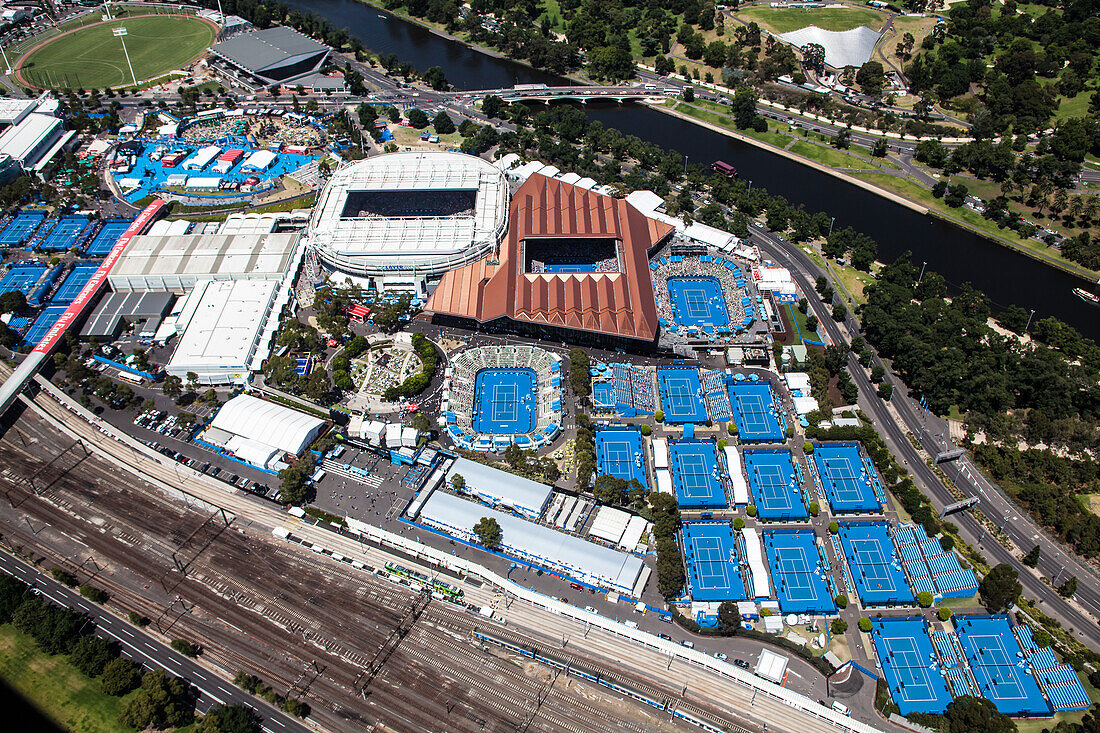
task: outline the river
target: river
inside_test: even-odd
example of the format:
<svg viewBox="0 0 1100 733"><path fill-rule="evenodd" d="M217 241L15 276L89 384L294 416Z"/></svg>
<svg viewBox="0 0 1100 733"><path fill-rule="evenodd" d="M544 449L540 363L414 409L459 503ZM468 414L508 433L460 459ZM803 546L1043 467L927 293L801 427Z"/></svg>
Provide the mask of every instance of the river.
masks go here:
<svg viewBox="0 0 1100 733"><path fill-rule="evenodd" d="M1070 289L1083 284L1081 280L969 231L930 216L921 215L857 187L762 149L639 105L588 105L586 114L608 126L680 152L692 162L707 165L718 158L736 165L741 176L812 211L821 210L836 218L835 227L851 226L877 239L881 260L890 261L909 250L915 263L940 273L953 287L967 281L987 294L995 309L1012 303L1035 312L1036 319L1052 315L1070 324L1092 339L1100 339L1100 328L1094 308L1073 296ZM378 54L393 54L421 70L438 65L444 69L448 80L458 89L484 89L508 87L518 83L563 83L559 78L505 59L494 58L354 0L283 0L290 6L303 11L310 10L360 38L365 46Z"/></svg>

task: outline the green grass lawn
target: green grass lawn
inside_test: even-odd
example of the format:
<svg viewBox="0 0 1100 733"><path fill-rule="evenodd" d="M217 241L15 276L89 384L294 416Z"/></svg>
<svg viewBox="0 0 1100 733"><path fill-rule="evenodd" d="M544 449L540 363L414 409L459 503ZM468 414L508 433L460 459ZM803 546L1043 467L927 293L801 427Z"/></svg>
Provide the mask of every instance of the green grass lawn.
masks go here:
<svg viewBox="0 0 1100 733"><path fill-rule="evenodd" d="M813 25L828 31L846 31L865 25L875 30L881 29L885 22L885 15L869 8L856 8L852 7L840 9L818 8L808 10L792 9L782 9L756 6L736 12L735 16L747 22L753 21L778 33L785 33Z"/></svg>
<svg viewBox="0 0 1100 733"><path fill-rule="evenodd" d="M797 329L794 335L798 339L800 336L800 341L808 338L812 341L821 341L820 337L816 331L812 331L807 328L807 318L808 314L803 314L797 307L787 304L788 316L792 323L796 325Z"/></svg>
<svg viewBox="0 0 1100 733"><path fill-rule="evenodd" d="M1087 115L1090 97L1093 92L1093 89L1086 89L1074 97L1068 98L1062 97L1058 108L1055 114L1056 120L1063 120L1076 117L1084 117Z"/></svg>
<svg viewBox="0 0 1100 733"><path fill-rule="evenodd" d="M869 168L872 164L838 149L827 147L800 140L790 146L789 151L796 154L812 159L830 167L842 169L847 168Z"/></svg>
<svg viewBox="0 0 1100 733"><path fill-rule="evenodd" d="M693 104L702 104L716 109L719 105L698 100L691 104L676 102L670 99L666 104L674 107L676 111L715 125L734 131L751 138L763 141L781 148L791 141L792 137L776 131L770 127L767 132L757 132L753 130L738 130L731 117L708 109L701 109Z"/></svg>
<svg viewBox="0 0 1100 733"><path fill-rule="evenodd" d="M8 624L0 627L0 676L44 714L66 729L78 733L115 733L132 730L120 724L118 719L128 697L118 698L102 694L98 682L87 677L68 663L64 656L50 656L40 651L31 638Z"/></svg>
<svg viewBox="0 0 1100 733"><path fill-rule="evenodd" d="M91 89L132 84L132 78L119 40L112 31L123 24L126 28L125 45L138 81L155 77L188 64L200 55L214 42L215 32L211 25L197 18L177 16L146 16L99 24L82 29L54 40L31 54L22 65L23 76L29 82L42 86Z"/></svg>

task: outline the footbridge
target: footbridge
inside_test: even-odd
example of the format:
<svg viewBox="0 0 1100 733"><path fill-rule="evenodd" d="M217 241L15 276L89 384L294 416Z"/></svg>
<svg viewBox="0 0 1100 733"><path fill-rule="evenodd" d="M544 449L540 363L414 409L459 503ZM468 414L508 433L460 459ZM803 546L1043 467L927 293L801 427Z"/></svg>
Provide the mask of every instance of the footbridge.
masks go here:
<svg viewBox="0 0 1100 733"><path fill-rule="evenodd" d="M661 99L679 94L681 89L670 87L659 87L653 84L633 86L553 86L531 84L499 89L491 89L461 92L458 96L470 97L479 99L490 95L497 96L507 103L525 102L578 101L583 103L594 100L622 101L635 101L652 98Z"/></svg>

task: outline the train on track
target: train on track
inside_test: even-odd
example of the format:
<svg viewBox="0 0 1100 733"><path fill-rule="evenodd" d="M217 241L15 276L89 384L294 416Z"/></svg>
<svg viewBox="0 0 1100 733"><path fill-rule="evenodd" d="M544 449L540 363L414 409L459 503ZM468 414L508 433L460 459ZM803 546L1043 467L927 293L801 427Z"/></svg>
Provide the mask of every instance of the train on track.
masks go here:
<svg viewBox="0 0 1100 733"><path fill-rule="evenodd" d="M665 712L710 733L749 733L746 729L732 725L721 725L716 722L705 720L684 709L678 698L654 695L629 686L605 674L579 666L571 660L562 660L546 649L541 649L533 643L522 643L510 640L483 629L474 629L473 634L474 638L504 648L560 670L564 673L590 681Z"/></svg>
<svg viewBox="0 0 1100 733"><path fill-rule="evenodd" d="M421 585L430 587L434 593L438 593L447 599L456 602L464 596L462 589L440 580L434 580L425 574L405 567L396 563L387 562L384 569L391 574Z"/></svg>

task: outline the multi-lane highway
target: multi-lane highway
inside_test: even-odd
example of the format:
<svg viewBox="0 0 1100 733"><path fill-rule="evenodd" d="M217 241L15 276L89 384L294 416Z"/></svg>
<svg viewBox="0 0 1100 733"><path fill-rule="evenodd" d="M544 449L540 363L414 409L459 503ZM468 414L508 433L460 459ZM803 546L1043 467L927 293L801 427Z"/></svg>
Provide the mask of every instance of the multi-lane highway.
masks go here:
<svg viewBox="0 0 1100 733"><path fill-rule="evenodd" d="M943 423L934 423L926 430L924 413L905 392L903 385L896 379L891 404L906 425L903 430L881 398L854 353L849 357L849 370L860 392L859 404L868 414L894 454L899 457L938 510L957 500L911 443L906 433L923 440L933 455L944 446L935 444ZM967 541L979 549L992 564L1007 563L1018 569L1026 595L1041 601L1044 612L1058 619L1092 649L1100 649L1100 628L1092 615L1100 616L1100 594L1095 583L1078 583L1078 606L1063 598L985 530L976 518L968 512L960 512L950 518ZM1057 543L1046 538L1029 517L1014 506L964 458L957 465L941 464L965 495L980 497L980 510L996 525L1003 529L1023 553L1039 542L1044 549L1040 569L1050 578L1061 570L1063 579L1072 573L1080 579L1092 578L1091 571ZM759 227L753 227L751 234L765 256L789 268L805 293L813 294L815 279L822 272L804 253ZM845 340L839 326L819 306L815 310L831 339L837 343Z"/></svg>

